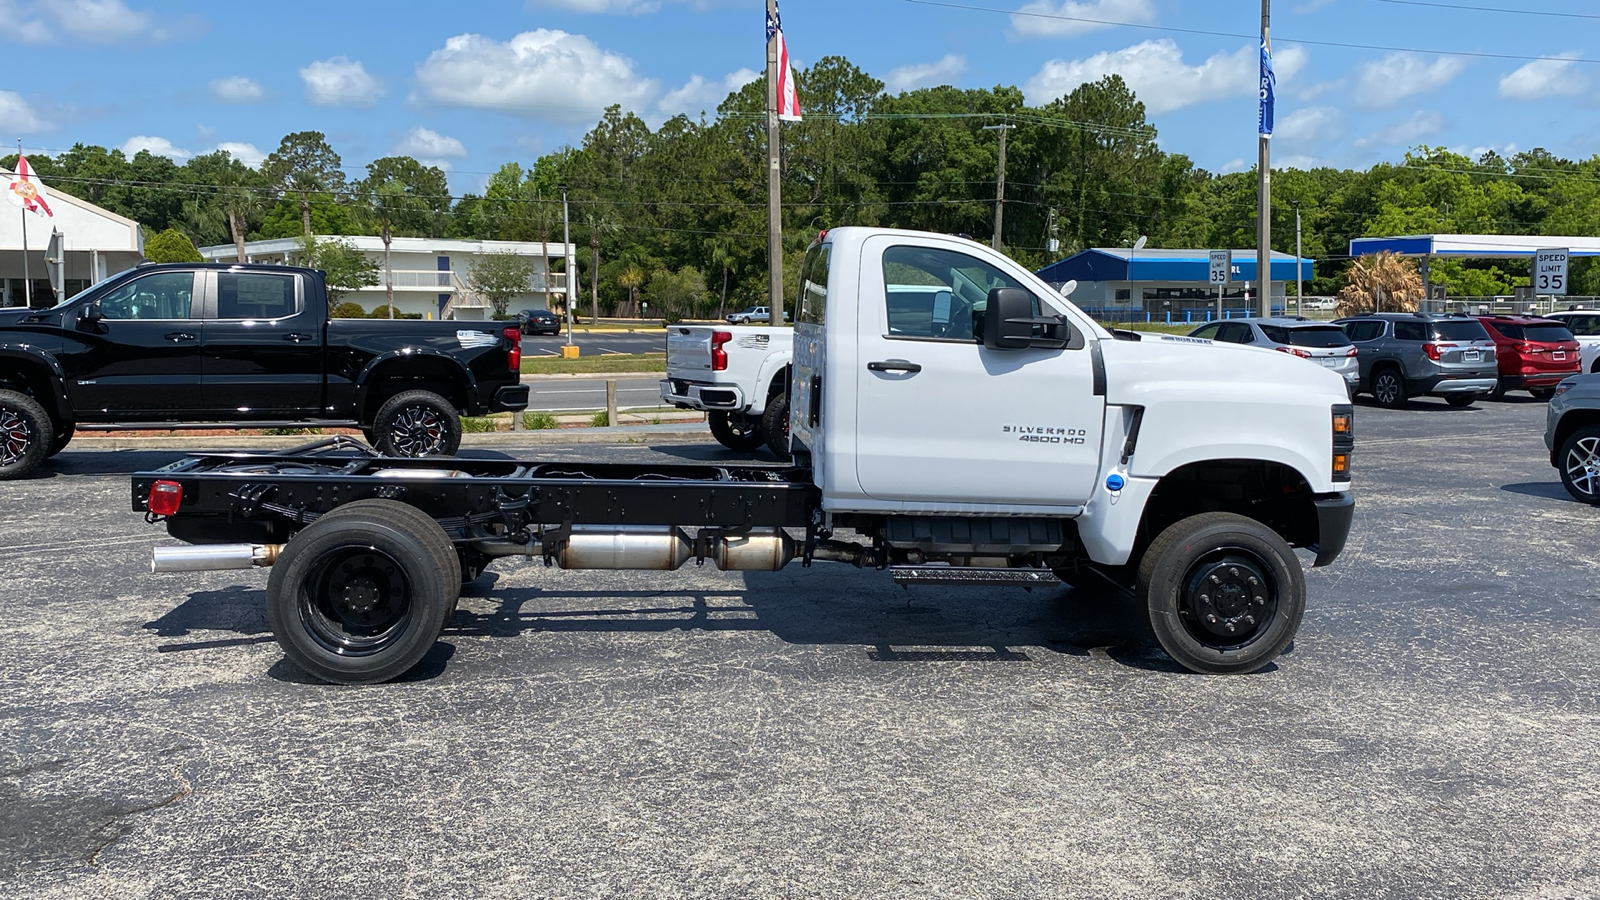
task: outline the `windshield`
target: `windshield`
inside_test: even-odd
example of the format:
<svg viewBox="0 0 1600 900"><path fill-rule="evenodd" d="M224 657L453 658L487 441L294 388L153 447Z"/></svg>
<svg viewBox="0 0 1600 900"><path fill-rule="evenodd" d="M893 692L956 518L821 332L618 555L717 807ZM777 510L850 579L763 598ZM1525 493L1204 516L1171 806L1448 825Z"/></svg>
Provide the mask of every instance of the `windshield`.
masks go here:
<svg viewBox="0 0 1600 900"><path fill-rule="evenodd" d="M1575 337L1569 329L1561 325L1547 324L1532 324L1525 327L1525 339L1529 341L1552 343L1562 343L1575 341Z"/></svg>
<svg viewBox="0 0 1600 900"><path fill-rule="evenodd" d="M1318 326L1314 327L1292 328L1287 330L1288 344L1295 346L1317 348L1348 347L1352 342L1342 330L1333 326Z"/></svg>
<svg viewBox="0 0 1600 900"><path fill-rule="evenodd" d="M1483 326L1476 321L1440 321L1433 324L1434 340L1439 341L1448 341L1467 342L1488 340L1488 336Z"/></svg>

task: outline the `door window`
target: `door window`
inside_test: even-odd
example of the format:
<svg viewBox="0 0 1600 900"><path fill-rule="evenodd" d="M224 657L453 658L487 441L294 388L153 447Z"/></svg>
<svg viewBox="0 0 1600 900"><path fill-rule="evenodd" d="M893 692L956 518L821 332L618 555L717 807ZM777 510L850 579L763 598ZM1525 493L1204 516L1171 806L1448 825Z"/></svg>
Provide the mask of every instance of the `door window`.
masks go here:
<svg viewBox="0 0 1600 900"><path fill-rule="evenodd" d="M1212 323L1202 327L1191 333L1191 337L1214 340L1222 323Z"/></svg>
<svg viewBox="0 0 1600 900"><path fill-rule="evenodd" d="M831 244L824 243L816 246L809 251L802 265L799 282L799 294L796 304L797 312L795 318L796 322L819 325L824 324L825 318Z"/></svg>
<svg viewBox="0 0 1600 900"><path fill-rule="evenodd" d="M1421 342L1427 339L1427 330L1423 322L1397 321L1394 325L1394 336L1396 340Z"/></svg>
<svg viewBox="0 0 1600 900"><path fill-rule="evenodd" d="M194 318L192 308L195 272L163 272L139 278L113 291L100 300L101 316L111 320L173 320Z"/></svg>
<svg viewBox="0 0 1600 900"><path fill-rule="evenodd" d="M287 318L299 313L293 275L221 272L217 275L217 319L267 320Z"/></svg>
<svg viewBox="0 0 1600 900"><path fill-rule="evenodd" d="M926 247L896 246L885 251L882 260L888 316L888 337L948 340L959 342L981 341L984 315L989 291L997 287L1027 288L997 268L975 257L948 250ZM1033 297L1033 315L1039 316L1039 300Z"/></svg>
<svg viewBox="0 0 1600 900"><path fill-rule="evenodd" d="M1241 344L1253 342L1253 333L1249 325L1236 322L1232 323L1224 323L1218 331L1218 340L1225 342L1239 343Z"/></svg>
<svg viewBox="0 0 1600 900"><path fill-rule="evenodd" d="M1352 342L1363 342L1375 340L1381 337L1384 331L1384 322L1375 320L1346 322L1342 327Z"/></svg>

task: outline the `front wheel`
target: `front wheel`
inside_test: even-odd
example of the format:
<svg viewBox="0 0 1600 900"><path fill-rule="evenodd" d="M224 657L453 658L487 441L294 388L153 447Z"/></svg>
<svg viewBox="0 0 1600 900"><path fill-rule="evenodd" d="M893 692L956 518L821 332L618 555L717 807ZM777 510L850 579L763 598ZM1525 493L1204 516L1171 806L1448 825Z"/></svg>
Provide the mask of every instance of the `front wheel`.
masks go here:
<svg viewBox="0 0 1600 900"><path fill-rule="evenodd" d="M709 426L713 436L718 442L732 450L749 451L760 447L765 441L765 436L759 419L742 413L733 413L722 411L711 411L708 417Z"/></svg>
<svg viewBox="0 0 1600 900"><path fill-rule="evenodd" d="M33 472L49 455L55 427L45 410L32 398L16 391L0 390L0 481L24 477Z"/></svg>
<svg viewBox="0 0 1600 900"><path fill-rule="evenodd" d="M1372 393L1375 401L1381 408L1392 409L1404 406L1407 400L1407 392L1404 380L1399 371L1392 368L1384 368L1373 375L1372 382Z"/></svg>
<svg viewBox="0 0 1600 900"><path fill-rule="evenodd" d="M1445 397L1447 404L1453 407L1462 408L1468 407L1478 400L1481 395L1474 393L1469 394L1450 394Z"/></svg>
<svg viewBox="0 0 1600 900"><path fill-rule="evenodd" d="M1600 425L1589 425L1578 429L1565 439L1558 454L1558 467L1563 484L1570 495L1581 502L1593 505L1600 505Z"/></svg>
<svg viewBox="0 0 1600 900"><path fill-rule="evenodd" d="M452 456L459 449L462 431L461 421L454 406L442 396L424 389L400 393L387 401L379 408L371 428L377 440L372 445L387 457L407 457Z"/></svg>
<svg viewBox="0 0 1600 900"><path fill-rule="evenodd" d="M1293 640L1305 610L1306 587L1301 567L1288 544L1275 532L1255 520L1231 513L1206 513L1184 519L1166 529L1152 543L1139 563L1138 585L1146 600L1150 625L1162 648L1177 662L1191 671L1210 674L1247 673L1261 668L1278 656Z"/></svg>
<svg viewBox="0 0 1600 900"><path fill-rule="evenodd" d="M791 459L789 432L789 404L787 394L779 394L770 399L762 419L762 428L766 436L766 442L769 449L782 460L787 461Z"/></svg>

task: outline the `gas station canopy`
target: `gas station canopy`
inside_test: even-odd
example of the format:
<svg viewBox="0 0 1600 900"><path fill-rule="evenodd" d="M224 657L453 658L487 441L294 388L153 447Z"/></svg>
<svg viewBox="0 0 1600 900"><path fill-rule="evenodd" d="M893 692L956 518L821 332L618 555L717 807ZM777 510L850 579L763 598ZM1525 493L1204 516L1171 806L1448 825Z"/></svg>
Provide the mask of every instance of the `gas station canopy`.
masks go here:
<svg viewBox="0 0 1600 900"><path fill-rule="evenodd" d="M1566 249L1572 257L1600 257L1600 237L1556 236L1526 236L1429 234L1408 236L1359 238L1350 241L1350 256L1356 257L1388 251L1408 257L1511 258L1524 259L1543 249Z"/></svg>

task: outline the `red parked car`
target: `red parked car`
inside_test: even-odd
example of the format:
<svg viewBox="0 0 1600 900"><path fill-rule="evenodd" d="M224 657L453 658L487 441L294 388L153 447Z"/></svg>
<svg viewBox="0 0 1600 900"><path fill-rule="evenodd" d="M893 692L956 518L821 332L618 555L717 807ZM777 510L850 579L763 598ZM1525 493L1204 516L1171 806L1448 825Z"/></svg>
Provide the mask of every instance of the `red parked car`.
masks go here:
<svg viewBox="0 0 1600 900"><path fill-rule="evenodd" d="M1479 316L1479 320L1495 342L1499 376L1497 385L1490 396L1498 400L1509 390L1526 390L1537 399L1550 399L1558 383L1569 376L1581 373L1580 345L1566 325L1556 320L1524 316Z"/></svg>

